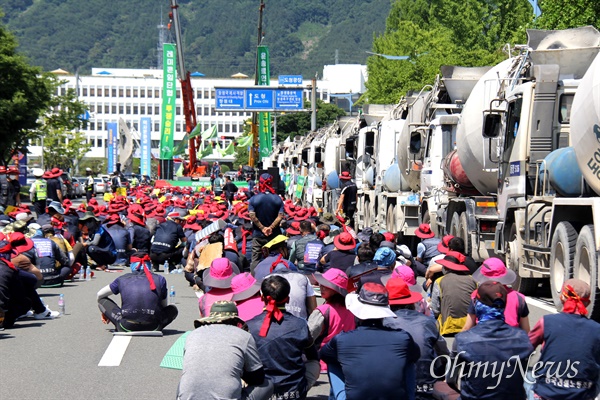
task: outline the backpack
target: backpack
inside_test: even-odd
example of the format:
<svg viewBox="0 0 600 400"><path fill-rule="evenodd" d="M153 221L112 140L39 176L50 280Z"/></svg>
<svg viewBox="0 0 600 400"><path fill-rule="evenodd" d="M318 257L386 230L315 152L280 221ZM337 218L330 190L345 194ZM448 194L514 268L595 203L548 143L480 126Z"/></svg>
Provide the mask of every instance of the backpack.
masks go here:
<svg viewBox="0 0 600 400"><path fill-rule="evenodd" d="M116 176L112 178L112 182L111 183L113 187L119 187L119 181L117 177Z"/></svg>

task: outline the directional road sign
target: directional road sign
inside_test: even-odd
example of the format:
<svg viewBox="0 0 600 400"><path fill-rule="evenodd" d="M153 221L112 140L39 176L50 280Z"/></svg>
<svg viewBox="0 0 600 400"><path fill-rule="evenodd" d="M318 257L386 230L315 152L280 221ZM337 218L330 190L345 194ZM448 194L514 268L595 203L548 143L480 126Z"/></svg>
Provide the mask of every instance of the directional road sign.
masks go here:
<svg viewBox="0 0 600 400"><path fill-rule="evenodd" d="M216 100L216 110L221 111L261 111L265 112L282 111L299 111L303 110L304 106L303 102L304 96L302 88L286 88L264 87L253 87L249 88L215 88Z"/></svg>
<svg viewBox="0 0 600 400"><path fill-rule="evenodd" d="M303 77L300 75L279 75L278 77L278 81L280 85L302 85L303 83Z"/></svg>

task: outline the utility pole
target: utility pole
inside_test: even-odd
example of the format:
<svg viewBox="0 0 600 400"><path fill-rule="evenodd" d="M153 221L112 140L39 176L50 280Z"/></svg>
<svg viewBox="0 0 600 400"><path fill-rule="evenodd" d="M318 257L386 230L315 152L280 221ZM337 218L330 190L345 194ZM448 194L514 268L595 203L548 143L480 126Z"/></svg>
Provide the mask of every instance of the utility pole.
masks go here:
<svg viewBox="0 0 600 400"><path fill-rule="evenodd" d="M253 111L252 116L251 132L252 136L252 145L250 150L249 159L249 163L251 167L255 166L257 162L259 153L258 150L259 143L258 138L258 113ZM264 0L261 0L259 8L258 36L257 43L257 55L255 63L255 80L254 85L257 86L258 84L258 60L258 46L261 45L263 36L262 27L263 11L265 7Z"/></svg>
<svg viewBox="0 0 600 400"><path fill-rule="evenodd" d="M311 131L314 132L317 130L317 118L316 114L317 112L316 91L317 79L317 75L316 73L312 80L311 99L311 111L312 109L311 118Z"/></svg>

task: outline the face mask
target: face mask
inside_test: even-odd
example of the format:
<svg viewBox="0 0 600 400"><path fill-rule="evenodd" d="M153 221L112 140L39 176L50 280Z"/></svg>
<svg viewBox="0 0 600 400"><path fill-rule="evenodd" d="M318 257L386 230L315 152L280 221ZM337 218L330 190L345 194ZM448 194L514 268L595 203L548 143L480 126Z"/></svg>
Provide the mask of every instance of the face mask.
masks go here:
<svg viewBox="0 0 600 400"><path fill-rule="evenodd" d="M18 177L14 175L10 175L9 178L13 180L16 180L17 178Z"/></svg>

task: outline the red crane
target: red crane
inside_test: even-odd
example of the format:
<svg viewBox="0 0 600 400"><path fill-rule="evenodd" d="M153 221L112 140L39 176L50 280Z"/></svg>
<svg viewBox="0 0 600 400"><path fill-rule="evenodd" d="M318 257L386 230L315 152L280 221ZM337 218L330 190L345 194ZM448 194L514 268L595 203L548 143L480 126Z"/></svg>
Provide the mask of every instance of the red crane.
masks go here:
<svg viewBox="0 0 600 400"><path fill-rule="evenodd" d="M181 29L178 10L178 5L176 0L170 0L171 6L169 29L173 23L176 44L178 73L180 81L183 106L183 111L185 118L186 133L188 137L197 124L196 117L196 109L194 101L194 94L190 77L190 72L185 69L183 50L183 46L181 38ZM189 157L189 166L186 170L188 175L192 175L197 161L196 155L201 143L200 136L189 139L188 149Z"/></svg>

